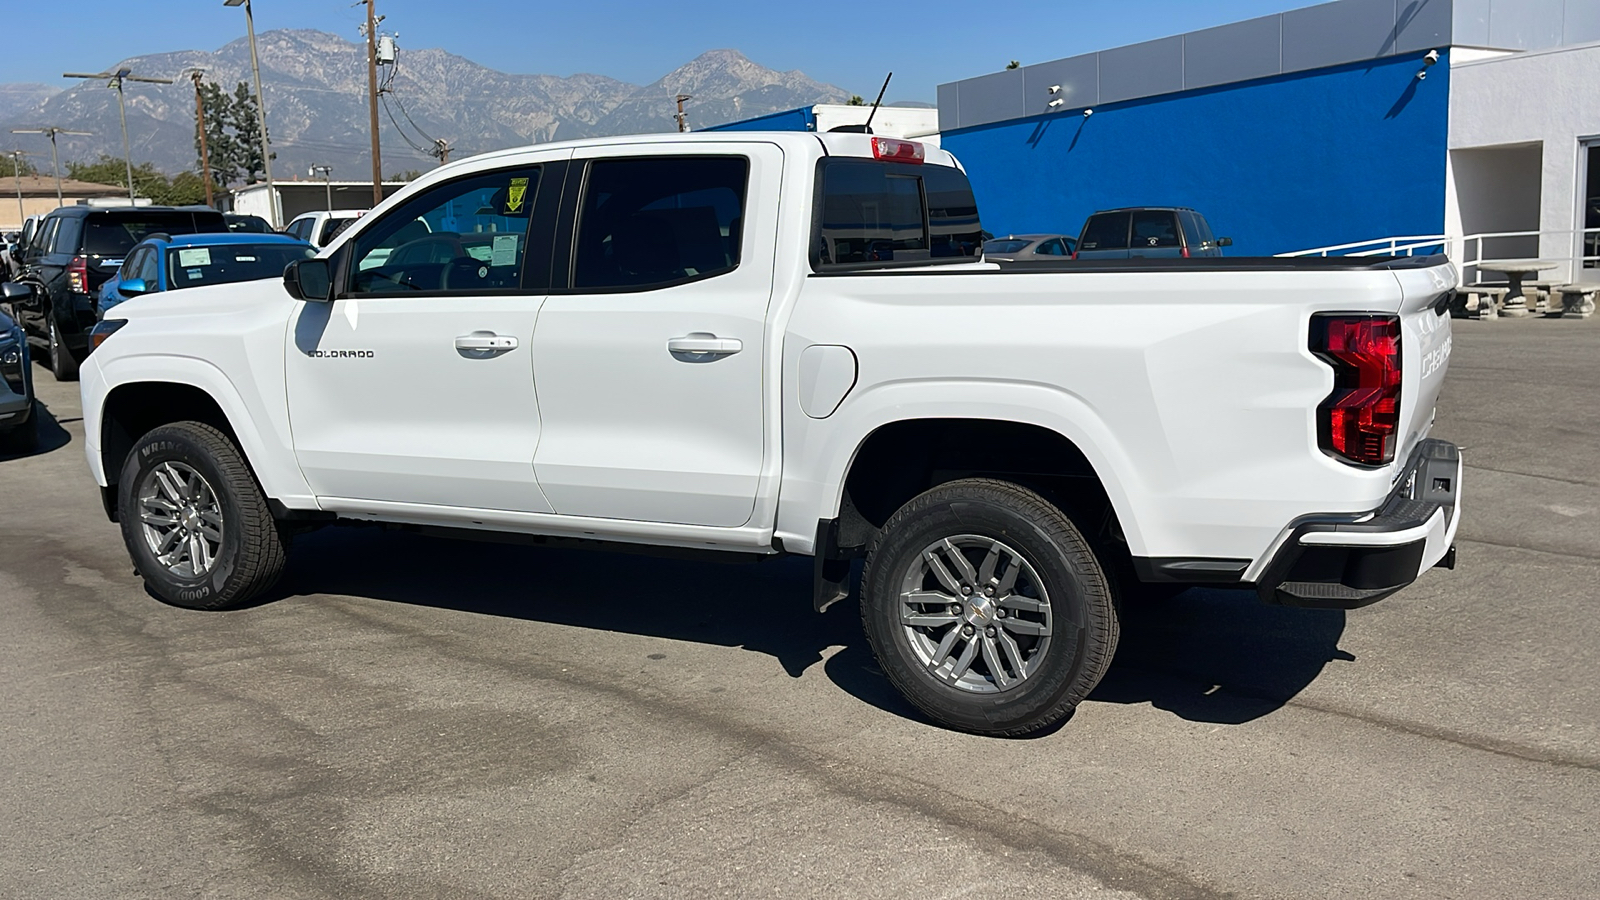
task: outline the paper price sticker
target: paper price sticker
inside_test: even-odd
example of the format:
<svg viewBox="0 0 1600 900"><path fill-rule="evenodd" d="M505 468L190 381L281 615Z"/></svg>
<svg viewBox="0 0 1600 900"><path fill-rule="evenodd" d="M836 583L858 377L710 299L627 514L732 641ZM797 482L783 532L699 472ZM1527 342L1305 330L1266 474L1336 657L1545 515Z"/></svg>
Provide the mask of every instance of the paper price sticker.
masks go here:
<svg viewBox="0 0 1600 900"><path fill-rule="evenodd" d="M207 266L211 264L211 258L209 248L179 248L178 253L178 262L180 267L186 268Z"/></svg>

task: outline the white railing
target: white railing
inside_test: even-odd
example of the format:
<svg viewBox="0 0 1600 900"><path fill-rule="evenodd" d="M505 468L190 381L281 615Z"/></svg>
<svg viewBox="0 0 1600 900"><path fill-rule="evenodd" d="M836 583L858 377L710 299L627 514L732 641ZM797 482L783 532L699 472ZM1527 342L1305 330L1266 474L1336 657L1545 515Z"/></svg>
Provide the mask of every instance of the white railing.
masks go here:
<svg viewBox="0 0 1600 900"><path fill-rule="evenodd" d="M1539 258L1560 264L1549 277L1565 281L1600 281L1600 228L1570 230L1495 232L1467 235L1417 235L1388 237L1280 254L1279 257L1414 255L1425 253L1444 253L1461 271L1463 284L1483 284L1483 271L1495 272L1494 268L1480 271L1479 262L1490 259ZM1547 237L1555 239L1553 244L1569 246L1573 252L1566 254L1543 253ZM1494 253L1485 253L1486 242Z"/></svg>

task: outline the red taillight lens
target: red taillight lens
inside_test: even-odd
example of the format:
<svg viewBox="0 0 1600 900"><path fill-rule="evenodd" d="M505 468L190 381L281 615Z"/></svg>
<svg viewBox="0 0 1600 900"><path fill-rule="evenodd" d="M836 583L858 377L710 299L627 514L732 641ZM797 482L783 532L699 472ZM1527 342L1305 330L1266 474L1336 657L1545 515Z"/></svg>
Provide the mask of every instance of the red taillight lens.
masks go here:
<svg viewBox="0 0 1600 900"><path fill-rule="evenodd" d="M874 157L880 160L922 164L925 160L925 147L920 143L876 136L872 140Z"/></svg>
<svg viewBox="0 0 1600 900"><path fill-rule="evenodd" d="M1399 420L1401 385L1400 325L1396 317L1314 316L1311 334L1311 349L1335 369L1335 389L1318 409L1319 444L1326 452L1362 465L1384 465L1394 460Z"/></svg>
<svg viewBox="0 0 1600 900"><path fill-rule="evenodd" d="M1187 246L1181 247L1181 257L1186 259L1191 258L1189 250Z"/></svg>
<svg viewBox="0 0 1600 900"><path fill-rule="evenodd" d="M88 293L88 275L86 261L82 256L72 258L67 270L69 290L76 293Z"/></svg>

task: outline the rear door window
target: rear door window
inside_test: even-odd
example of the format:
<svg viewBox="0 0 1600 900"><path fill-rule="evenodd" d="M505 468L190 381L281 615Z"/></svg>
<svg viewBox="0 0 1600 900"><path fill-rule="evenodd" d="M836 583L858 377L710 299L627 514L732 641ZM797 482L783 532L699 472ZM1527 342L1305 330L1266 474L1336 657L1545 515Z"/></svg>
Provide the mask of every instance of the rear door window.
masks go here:
<svg viewBox="0 0 1600 900"><path fill-rule="evenodd" d="M1192 249L1199 249L1204 241L1196 224L1195 215L1188 211L1180 211L1178 215L1184 238L1185 245Z"/></svg>
<svg viewBox="0 0 1600 900"><path fill-rule="evenodd" d="M1086 224L1079 242L1079 249L1084 251L1099 250L1128 250L1130 212L1112 212L1092 215Z"/></svg>
<svg viewBox="0 0 1600 900"><path fill-rule="evenodd" d="M82 220L75 217L61 217L52 239L51 252L76 255L78 251L78 242L82 227Z"/></svg>
<svg viewBox="0 0 1600 900"><path fill-rule="evenodd" d="M571 287L586 291L631 290L665 286L716 276L733 270L740 263L740 243L750 161L743 156L731 157L661 157L599 160L590 163L581 202Z"/></svg>
<svg viewBox="0 0 1600 900"><path fill-rule="evenodd" d="M1170 211L1155 211L1147 210L1134 212L1132 216L1132 247L1136 249L1167 248L1180 246L1176 215Z"/></svg>
<svg viewBox="0 0 1600 900"><path fill-rule="evenodd" d="M1066 256L1068 253L1061 238L1054 238L1042 242L1036 251L1037 255L1050 256Z"/></svg>
<svg viewBox="0 0 1600 900"><path fill-rule="evenodd" d="M1195 213L1194 218L1196 222L1201 240L1204 244L1214 244L1216 239L1205 217L1199 213Z"/></svg>

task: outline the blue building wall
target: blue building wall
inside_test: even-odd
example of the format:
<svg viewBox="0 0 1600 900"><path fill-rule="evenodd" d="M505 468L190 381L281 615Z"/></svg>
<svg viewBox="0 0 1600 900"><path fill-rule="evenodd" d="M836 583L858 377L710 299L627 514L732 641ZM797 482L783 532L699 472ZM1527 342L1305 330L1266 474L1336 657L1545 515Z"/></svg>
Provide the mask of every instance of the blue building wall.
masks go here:
<svg viewBox="0 0 1600 900"><path fill-rule="evenodd" d="M1235 239L1229 255L1264 255L1394 235L1434 234L1443 232L1448 128L1449 63L1442 59L1421 82L1414 76L1422 66L1421 53L1095 107L1088 119L1077 110L945 132L941 144L963 162L974 184L985 228L994 233L1058 232L1076 235L1088 215L1098 209L1140 205L1189 206L1205 213L1215 232Z"/></svg>
<svg viewBox="0 0 1600 900"><path fill-rule="evenodd" d="M802 107L745 120L697 129L701 131L814 131L816 127L816 118L812 107Z"/></svg>

